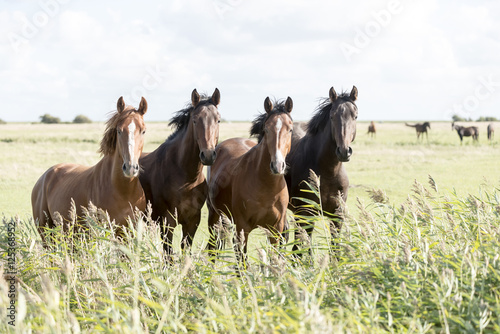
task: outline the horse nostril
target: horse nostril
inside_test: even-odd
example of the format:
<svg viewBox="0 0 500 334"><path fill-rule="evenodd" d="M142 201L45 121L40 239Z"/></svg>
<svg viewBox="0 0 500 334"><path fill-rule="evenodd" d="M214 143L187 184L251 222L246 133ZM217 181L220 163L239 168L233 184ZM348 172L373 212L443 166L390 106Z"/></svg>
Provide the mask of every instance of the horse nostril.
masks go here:
<svg viewBox="0 0 500 334"><path fill-rule="evenodd" d="M215 149L212 153L212 160L215 161L217 155Z"/></svg>
<svg viewBox="0 0 500 334"><path fill-rule="evenodd" d="M201 161L205 161L205 155L203 151L201 151L200 154L200 159Z"/></svg>
<svg viewBox="0 0 500 334"><path fill-rule="evenodd" d="M125 173L126 169L126 164L125 162L122 166L122 169Z"/></svg>
<svg viewBox="0 0 500 334"><path fill-rule="evenodd" d="M350 157L352 155L352 151L353 152L351 147L348 148L348 152L347 156Z"/></svg>

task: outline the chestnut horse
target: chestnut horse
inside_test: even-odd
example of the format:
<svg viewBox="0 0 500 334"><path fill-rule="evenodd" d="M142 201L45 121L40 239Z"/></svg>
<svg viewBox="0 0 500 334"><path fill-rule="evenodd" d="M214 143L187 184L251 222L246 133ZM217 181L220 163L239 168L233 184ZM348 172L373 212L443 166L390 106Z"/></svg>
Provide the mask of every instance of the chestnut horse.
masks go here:
<svg viewBox="0 0 500 334"><path fill-rule="evenodd" d="M421 134L422 136L422 140L424 136L424 132L428 141L428 135L427 128L431 128L429 122L425 122L423 123L418 123L413 125L406 123L404 124L409 127L413 127L416 129L417 139L417 141L420 137Z"/></svg>
<svg viewBox="0 0 500 334"><path fill-rule="evenodd" d="M291 151L286 160L289 166L289 171L285 177L287 182L290 200L289 208L296 214L307 216L315 214L311 210L301 207L305 203L300 198L318 201L317 197L312 193L303 191L309 189L304 183L310 177L310 170L314 171L321 179L320 192L322 208L333 219L335 227L331 226L332 243L336 233L341 227L342 216L338 211L341 205L337 196L341 195L343 202L347 200L349 181L343 163L350 160L352 153L351 143L356 137L356 121L358 114L358 109L355 103L358 95L357 87L353 86L351 92L338 95L332 87L329 92L329 99L325 99L319 106L315 114L309 122L306 133L303 137L293 135ZM304 227L310 238L314 227L305 222L297 221L299 225ZM298 250L298 241L299 233L298 229L295 234L296 241L293 248L294 251Z"/></svg>
<svg viewBox="0 0 500 334"><path fill-rule="evenodd" d="M376 134L376 127L374 122L372 120L370 124L371 125L369 125L367 134L371 134L372 139Z"/></svg>
<svg viewBox="0 0 500 334"><path fill-rule="evenodd" d="M223 215L233 220L236 227L234 247L236 255L240 262L244 262L249 232L259 226L264 227L273 232L281 233L288 228L286 213L289 197L284 176L286 165L285 159L291 147L291 138L293 123L290 113L293 107L293 101L289 96L285 103L276 101L274 107L268 96L264 103L266 113L259 116L254 120L251 130L251 135L258 135L258 143L248 139L240 138L227 139L216 147L218 159L209 169L209 198L207 202L209 211L208 223L210 234L209 250L213 250L216 245L216 239L215 226ZM280 240L271 234L269 238L272 243L276 243Z"/></svg>
<svg viewBox="0 0 500 334"><path fill-rule="evenodd" d="M71 200L73 198L77 211L77 215L82 213L81 207L87 207L91 201L95 206L108 212L110 219L115 221L119 226L127 227L127 217L133 217L135 208L143 211L146 207L144 192L139 182L139 158L142 152L146 127L143 118L147 110L147 101L142 97L138 110L125 104L122 96L117 103L117 112L107 121L104 135L100 145L100 153L104 156L97 164L91 167L66 163L56 165L50 168L39 178L32 191L31 199L34 220L38 223L40 234L44 237L43 228L54 228L54 216L57 211L63 218L65 231L69 228L69 224L73 221L70 216Z"/></svg>
<svg viewBox="0 0 500 334"><path fill-rule="evenodd" d="M452 124L452 131L456 130L459 137L460 137L461 143L462 145L463 141L463 137L472 137L474 141L478 141L479 130L477 126L466 127L458 125L456 125L454 121Z"/></svg>
<svg viewBox="0 0 500 334"><path fill-rule="evenodd" d="M168 125L175 126L176 130L167 140L154 151L150 153L144 153L140 159L140 163L145 172L140 175L140 180L148 202L152 204L152 219L161 220L165 251L169 262L171 259L173 230L178 223L182 225L183 237L186 243L190 245L200 222L201 216L201 210L206 200L208 188L203 171L203 165L211 165L216 159L215 147L218 143L220 116L217 107L220 101L220 93L217 87L211 97L200 96L195 88L191 95L191 102L189 106L177 112Z"/></svg>

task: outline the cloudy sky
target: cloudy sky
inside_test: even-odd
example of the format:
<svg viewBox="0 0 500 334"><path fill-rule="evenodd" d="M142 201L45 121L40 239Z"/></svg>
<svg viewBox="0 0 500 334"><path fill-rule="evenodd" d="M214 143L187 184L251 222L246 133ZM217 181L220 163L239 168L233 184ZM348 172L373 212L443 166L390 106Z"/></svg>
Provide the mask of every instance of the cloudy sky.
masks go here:
<svg viewBox="0 0 500 334"><path fill-rule="evenodd" d="M216 86L221 90L220 112L226 120L250 120L262 109L265 96L280 98L293 97L295 120L309 119L321 97L326 97L332 85L337 91L350 90L354 84L359 90L358 109L361 120L448 120L455 113L476 119L480 116L500 117L500 2L492 0L465 1L459 0L360 1L278 0L226 0L112 1L53 0L28 1L0 0L0 118L6 121L36 121L41 114L49 113L69 122L80 113L98 121L105 120L109 111L116 109L116 100L123 95L127 104L137 105L143 94L150 106L145 120L156 121L167 120L189 100L192 89L211 94Z"/></svg>

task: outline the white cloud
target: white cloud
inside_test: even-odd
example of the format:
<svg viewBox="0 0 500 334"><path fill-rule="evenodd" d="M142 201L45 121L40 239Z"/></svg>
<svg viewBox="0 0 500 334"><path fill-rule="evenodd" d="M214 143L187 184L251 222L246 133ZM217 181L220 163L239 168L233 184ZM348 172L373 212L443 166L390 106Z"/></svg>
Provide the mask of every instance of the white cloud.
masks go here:
<svg viewBox="0 0 500 334"><path fill-rule="evenodd" d="M479 77L493 73L500 79L499 53L500 45L497 34L500 24L492 15L500 6L486 0L467 4L430 0L401 2L402 11L392 14L388 24L380 23L380 31L348 61L339 47L342 43L353 43L358 33L374 22L390 8L391 1L366 1L350 3L296 0L290 1L190 0L165 3L158 1L145 2L138 6L130 2L122 2L119 6L109 3L71 2L60 6L56 14L15 52L7 38L9 31L22 34L24 22L43 9L37 4L22 2L8 2L0 13L0 35L4 37L1 43L0 91L6 92L4 104L16 113L0 115L6 121L34 121L41 114L48 112L69 121L77 114L85 114L96 120L103 120L121 95L128 96L132 103L138 104L134 95L144 94L149 103L148 120L166 120L187 101L193 88L211 94L216 86L222 91L221 111L225 119L250 119L261 109L265 96L293 97L295 119L308 119L316 106L318 97L325 96L332 85L338 90L350 90L353 84L359 88L360 119L433 119L445 117L444 110L473 93ZM500 118L500 87L473 112L478 116L483 112Z"/></svg>

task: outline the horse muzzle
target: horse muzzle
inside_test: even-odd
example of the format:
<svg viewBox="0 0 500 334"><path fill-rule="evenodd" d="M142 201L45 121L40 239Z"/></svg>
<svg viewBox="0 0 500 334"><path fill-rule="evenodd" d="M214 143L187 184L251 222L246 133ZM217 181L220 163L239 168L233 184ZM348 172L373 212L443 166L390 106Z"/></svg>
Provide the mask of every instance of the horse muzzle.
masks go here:
<svg viewBox="0 0 500 334"><path fill-rule="evenodd" d="M353 152L351 147L347 147L347 149L343 148L337 147L335 152L337 157L339 161L343 162L347 162L350 161L350 158Z"/></svg>
<svg viewBox="0 0 500 334"><path fill-rule="evenodd" d="M122 169L125 177L129 178L133 178L138 176L139 174L139 163L133 164L129 162L125 162L122 166Z"/></svg>
<svg viewBox="0 0 500 334"><path fill-rule="evenodd" d="M201 151L199 156L201 161L203 165L209 166L213 164L215 162L217 155L215 150L205 150Z"/></svg>
<svg viewBox="0 0 500 334"><path fill-rule="evenodd" d="M270 163L270 167L272 174L278 175L282 175L285 174L286 169L286 165L285 161L273 161Z"/></svg>

